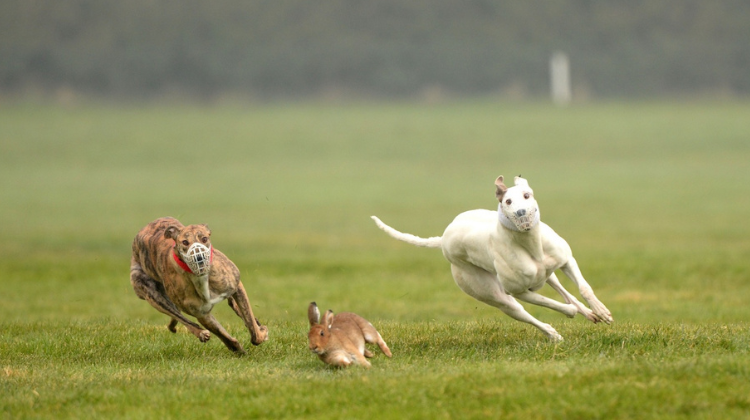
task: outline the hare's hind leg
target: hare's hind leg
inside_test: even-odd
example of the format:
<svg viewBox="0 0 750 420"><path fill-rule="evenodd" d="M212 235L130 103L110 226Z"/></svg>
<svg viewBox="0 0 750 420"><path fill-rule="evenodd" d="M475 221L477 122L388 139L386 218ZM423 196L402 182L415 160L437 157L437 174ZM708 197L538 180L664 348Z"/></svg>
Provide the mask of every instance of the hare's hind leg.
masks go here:
<svg viewBox="0 0 750 420"><path fill-rule="evenodd" d="M373 325L366 321L366 326L361 326L364 334L365 342L373 344L377 344L383 353L388 357L392 357L392 353L386 343L378 332ZM368 356L368 351L366 351L364 356L368 357L372 357L372 353Z"/></svg>
<svg viewBox="0 0 750 420"><path fill-rule="evenodd" d="M376 343L380 348L383 353L388 357L392 357L392 354L389 348L378 332L376 330L376 335L377 339Z"/></svg>

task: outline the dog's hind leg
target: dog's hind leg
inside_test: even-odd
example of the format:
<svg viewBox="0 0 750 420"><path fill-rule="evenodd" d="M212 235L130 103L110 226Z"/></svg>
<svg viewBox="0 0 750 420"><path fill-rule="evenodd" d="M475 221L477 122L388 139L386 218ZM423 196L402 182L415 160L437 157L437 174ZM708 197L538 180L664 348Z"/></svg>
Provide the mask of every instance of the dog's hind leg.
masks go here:
<svg viewBox="0 0 750 420"><path fill-rule="evenodd" d="M186 318L168 297L162 284L156 281L150 277L144 272L139 264L133 263L131 266L131 272L130 276L131 284L137 296L150 304L157 310L171 317L172 320L168 326L169 330L173 332L176 325L175 320L180 322L186 326L188 330L202 342L208 341L210 337L210 332L199 325Z"/></svg>
<svg viewBox="0 0 750 420"><path fill-rule="evenodd" d="M268 328L260 324L260 322L255 318L245 290L242 283L238 282L237 290L234 295L228 298L229 304L238 315L244 322L251 335L251 341L253 345L259 345L268 339Z"/></svg>
<svg viewBox="0 0 750 420"><path fill-rule="evenodd" d="M562 336L550 325L539 321L530 314L511 296L505 292L496 276L487 271L470 264L453 264L451 266L453 276L456 283L464 292L478 300L497 308L514 319L533 325L543 332L550 339L556 341L563 341Z"/></svg>

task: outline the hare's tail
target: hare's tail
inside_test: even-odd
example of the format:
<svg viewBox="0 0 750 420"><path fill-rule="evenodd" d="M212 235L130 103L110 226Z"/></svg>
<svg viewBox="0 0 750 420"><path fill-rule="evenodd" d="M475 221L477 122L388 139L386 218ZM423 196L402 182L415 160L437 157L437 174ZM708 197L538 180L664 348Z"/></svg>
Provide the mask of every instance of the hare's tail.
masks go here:
<svg viewBox="0 0 750 420"><path fill-rule="evenodd" d="M394 238L412 245L430 248L437 248L441 247L442 237L437 237L423 238L410 234L400 232L382 222L380 219L375 216L370 216L375 222L378 227Z"/></svg>

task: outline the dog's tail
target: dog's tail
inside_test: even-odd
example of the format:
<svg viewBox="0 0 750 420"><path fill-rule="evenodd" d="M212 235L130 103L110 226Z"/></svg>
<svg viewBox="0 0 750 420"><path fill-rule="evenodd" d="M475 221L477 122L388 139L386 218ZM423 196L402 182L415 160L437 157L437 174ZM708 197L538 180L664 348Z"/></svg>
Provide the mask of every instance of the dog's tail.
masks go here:
<svg viewBox="0 0 750 420"><path fill-rule="evenodd" d="M437 248L441 247L442 237L437 237L423 238L410 234L400 232L382 222L380 219L375 216L370 216L375 222L378 227L394 238L412 245L430 248Z"/></svg>

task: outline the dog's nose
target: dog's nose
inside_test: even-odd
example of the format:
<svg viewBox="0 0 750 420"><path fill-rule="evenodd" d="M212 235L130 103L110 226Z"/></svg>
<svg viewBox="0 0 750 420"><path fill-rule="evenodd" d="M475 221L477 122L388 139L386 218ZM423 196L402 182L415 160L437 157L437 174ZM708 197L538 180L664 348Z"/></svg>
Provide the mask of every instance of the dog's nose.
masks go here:
<svg viewBox="0 0 750 420"><path fill-rule="evenodd" d="M516 215L520 217L525 215L526 214L526 210L525 209L521 209L516 211Z"/></svg>

